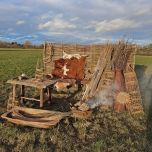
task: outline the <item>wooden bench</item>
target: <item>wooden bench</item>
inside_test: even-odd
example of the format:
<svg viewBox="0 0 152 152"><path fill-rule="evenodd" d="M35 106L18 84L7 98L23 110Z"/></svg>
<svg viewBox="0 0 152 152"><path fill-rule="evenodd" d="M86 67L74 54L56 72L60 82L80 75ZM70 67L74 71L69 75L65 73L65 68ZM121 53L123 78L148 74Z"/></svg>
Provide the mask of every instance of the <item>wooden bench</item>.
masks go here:
<svg viewBox="0 0 152 152"><path fill-rule="evenodd" d="M8 80L7 83L12 84L13 88L12 95L12 102L15 102L16 100L16 87L17 85L21 86L21 91L20 89L21 93L20 99L21 101L25 100L29 100L38 101L40 102L40 107L43 107L43 104L45 100L44 99L44 91L46 88L49 100L51 100L51 89L53 86L57 81L58 80L49 80L39 81L33 78L34 79L18 80L16 79L12 80ZM27 97L25 97L25 86L28 87L32 87L37 88L40 92L40 99L33 98Z"/></svg>

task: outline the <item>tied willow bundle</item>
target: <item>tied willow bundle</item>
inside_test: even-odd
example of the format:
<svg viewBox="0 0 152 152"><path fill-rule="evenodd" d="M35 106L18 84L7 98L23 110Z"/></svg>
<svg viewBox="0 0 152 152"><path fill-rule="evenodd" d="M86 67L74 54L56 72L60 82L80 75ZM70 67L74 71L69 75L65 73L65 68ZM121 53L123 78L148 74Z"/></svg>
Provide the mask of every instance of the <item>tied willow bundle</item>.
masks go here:
<svg viewBox="0 0 152 152"><path fill-rule="evenodd" d="M118 45L116 46L114 50L112 59L112 63L115 69L117 69L124 70L126 66L130 53L131 53L129 49L128 48L128 42L120 41Z"/></svg>

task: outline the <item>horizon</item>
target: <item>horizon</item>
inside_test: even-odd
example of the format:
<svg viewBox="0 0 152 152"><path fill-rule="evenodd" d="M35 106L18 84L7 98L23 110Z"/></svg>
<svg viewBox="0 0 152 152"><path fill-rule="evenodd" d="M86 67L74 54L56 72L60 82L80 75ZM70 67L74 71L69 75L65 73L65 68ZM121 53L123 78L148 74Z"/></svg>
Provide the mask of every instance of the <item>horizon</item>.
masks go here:
<svg viewBox="0 0 152 152"><path fill-rule="evenodd" d="M95 1L87 0L80 1L72 0L68 0L64 1L60 0L37 0L33 1L29 0L24 1L22 0L2 0L0 3L1 12L0 19L2 24L0 26L0 40L5 41L23 43L27 40L31 41L34 44L40 44L45 41L49 41L57 43L70 43L89 44L104 43L109 40L114 42L125 37L131 41L138 44L142 44L142 45L151 43L152 39L151 37L152 33L151 27L152 23L151 19L152 19L151 11L152 7L152 2L149 0L136 0L138 1L124 0L123 1L117 0L114 1L110 0L93 0Z"/></svg>

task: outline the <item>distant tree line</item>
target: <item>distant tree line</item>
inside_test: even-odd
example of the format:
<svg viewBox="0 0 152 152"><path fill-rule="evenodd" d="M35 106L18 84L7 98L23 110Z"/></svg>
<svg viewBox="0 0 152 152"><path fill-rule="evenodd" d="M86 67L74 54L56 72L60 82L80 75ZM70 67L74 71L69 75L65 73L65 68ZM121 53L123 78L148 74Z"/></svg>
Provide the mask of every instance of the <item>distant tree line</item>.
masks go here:
<svg viewBox="0 0 152 152"><path fill-rule="evenodd" d="M36 44L38 45L32 44L32 42L28 40L23 43L22 44L14 41L15 42L12 42L0 41L0 48L26 48L24 49L31 48L41 48L39 49L43 48L43 44ZM137 53L137 54L142 55L152 55L152 43L147 45L142 46L138 46Z"/></svg>
<svg viewBox="0 0 152 152"><path fill-rule="evenodd" d="M150 44L143 46L139 46L137 52L137 54L142 55L152 55L152 44Z"/></svg>
<svg viewBox="0 0 152 152"><path fill-rule="evenodd" d="M26 48L24 49L31 48L43 48L43 44L37 44L39 45L32 44L32 42L27 40L27 42L26 40L23 44L16 42L12 42L0 41L0 48Z"/></svg>

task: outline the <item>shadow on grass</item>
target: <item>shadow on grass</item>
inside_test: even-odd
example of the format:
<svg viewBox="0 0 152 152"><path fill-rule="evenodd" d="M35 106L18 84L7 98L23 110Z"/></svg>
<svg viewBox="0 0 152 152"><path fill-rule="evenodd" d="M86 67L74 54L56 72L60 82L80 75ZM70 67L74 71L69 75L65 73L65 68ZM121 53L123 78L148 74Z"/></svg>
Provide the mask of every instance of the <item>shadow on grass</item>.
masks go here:
<svg viewBox="0 0 152 152"><path fill-rule="evenodd" d="M152 150L152 74L149 80L147 85L146 90L145 98L148 100L149 106L147 113L147 137L148 147L148 151L151 152Z"/></svg>
<svg viewBox="0 0 152 152"><path fill-rule="evenodd" d="M152 152L152 74L146 74L146 69L148 68L144 65L136 65L135 69L138 81L139 81L139 86L140 88L143 101L143 104L146 115L147 121L147 128L146 137L147 143L146 147L147 145L147 150L148 152Z"/></svg>

